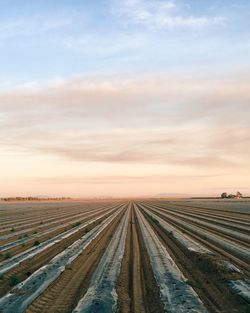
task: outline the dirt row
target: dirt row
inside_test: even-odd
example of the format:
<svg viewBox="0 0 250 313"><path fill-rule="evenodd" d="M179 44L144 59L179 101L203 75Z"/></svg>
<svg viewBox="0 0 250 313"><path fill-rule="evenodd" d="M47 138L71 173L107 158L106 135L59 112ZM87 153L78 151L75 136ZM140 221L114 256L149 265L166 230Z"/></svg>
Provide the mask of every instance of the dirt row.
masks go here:
<svg viewBox="0 0 250 313"><path fill-rule="evenodd" d="M250 220L250 215L249 217L249 221L247 221L247 217L244 222L240 222L235 220L233 216L225 218L220 216L211 215L207 212L208 213L202 213L196 210L188 210L177 208L170 206L162 206L158 205L156 206L168 212L170 211L192 217L192 216L197 218L198 216L200 220L201 220L213 222L214 224L238 231L249 234Z"/></svg>
<svg viewBox="0 0 250 313"><path fill-rule="evenodd" d="M8 292L12 287L12 281L13 277L18 277L18 281L23 281L39 268L46 264L55 256L66 249L66 248L72 244L93 228L102 221L108 216L92 223L77 232L65 239L48 248L29 259L22 262L16 267L10 270L1 277L0 286L0 296L2 296Z"/></svg>
<svg viewBox="0 0 250 313"><path fill-rule="evenodd" d="M163 306L150 263L139 226L138 222L135 216L134 210L132 210L126 240L125 253L123 259L120 273L116 287L118 295L118 312L123 313L135 312L138 313L163 313ZM66 313L70 313L87 290L93 273L111 239L112 235L120 222L121 218L121 213L92 243L60 276L57 280L46 289L45 292L34 301L25 312L28 313Z"/></svg>
<svg viewBox="0 0 250 313"><path fill-rule="evenodd" d="M88 203L83 202L69 203L66 205L63 203L58 203L56 207L48 207L48 203L40 204L41 207L37 208L30 203L30 209L26 211L25 209L21 208L15 212L11 212L11 208L8 208L8 204L6 204L6 212L4 212L5 220L0 221L1 228L17 226L17 225L28 224L36 221L40 221L44 219L49 219L54 217L59 218L60 215L66 214L71 215L69 214L76 213L74 214L80 213L84 211L88 211L98 207L103 207L111 205L115 205L115 201L102 201L98 202L92 202L94 203L86 202Z"/></svg>
<svg viewBox="0 0 250 313"><path fill-rule="evenodd" d="M175 212L174 212L160 208L157 207L158 210L168 214L168 215L176 217L190 224L197 226L202 229L207 230L212 233L215 234L216 234L223 238L228 239L231 241L232 241L241 246L245 246L246 248L250 249L249 239L245 241L246 240L241 240L237 238L234 237L232 233L229 235L224 233L223 230L224 229L218 230L216 230L208 226L203 225L198 221L194 220L190 220L190 217L186 218L185 213L180 212L176 212L176 213L180 214L184 214L182 216L175 214ZM225 227L220 225L221 228L225 228ZM248 230L248 234L250 233Z"/></svg>
<svg viewBox="0 0 250 313"><path fill-rule="evenodd" d="M146 249L139 226L133 207L132 206L131 219L126 240L125 253L122 263L121 270L117 284L118 302L118 313L163 313L163 305L160 299L160 294L154 276Z"/></svg>
<svg viewBox="0 0 250 313"><path fill-rule="evenodd" d="M248 220L249 222L250 217L249 213L240 212L236 212L219 209L221 210L219 210L215 208L208 208L204 207L192 206L185 204L177 204L172 202L168 203L160 202L154 202L154 204L157 204L163 207L167 207L170 205L175 207L181 210L187 210L194 211L198 214L206 212L205 213L211 216L218 217L227 218L228 216L231 220L232 217L234 221L238 221L243 223L243 224Z"/></svg>
<svg viewBox="0 0 250 313"><path fill-rule="evenodd" d="M47 288L43 294L36 299L28 308L25 312L28 313L65 313L72 312L80 299L87 290L93 273L104 252L114 233L119 223L121 218L125 211L123 210L105 229L81 254L60 276L56 281Z"/></svg>
<svg viewBox="0 0 250 313"><path fill-rule="evenodd" d="M211 256L195 253L183 248L175 238L164 231L165 230L149 216L142 211L144 215L150 223L164 245L179 268L187 279L189 284L193 287L210 313L228 313L228 309L230 306L230 313L246 313L246 303L241 297L233 293L227 285L226 280L242 279L244 276L239 273L229 271L224 267L220 266L221 262L227 260L223 257L219 256Z"/></svg>
<svg viewBox="0 0 250 313"><path fill-rule="evenodd" d="M84 208L90 208L94 205L96 205L96 203L86 206L82 203L78 203L74 204L70 203L66 205L58 203L55 207L50 207L45 203L46 204L42 205L38 208L37 208L31 204L28 205L30 205L26 211L25 208L21 208L13 212L11 208L8 207L8 204L6 204L6 210L2 215L6 218L1 220L0 224L2 227L6 227L6 225L16 224L29 223L38 219L39 218L46 218L51 215L51 216L65 212L69 212L69 210L76 210Z"/></svg>
<svg viewBox="0 0 250 313"><path fill-rule="evenodd" d="M180 224L182 223L177 223L169 219L158 211L156 212L154 211L155 213L172 225L183 232L187 234L192 238L199 242L200 242L209 249L220 255L236 265L237 266L242 270L243 270L245 274L249 276L250 275L249 266L248 262L245 260L239 257L235 254L232 252L225 251L223 248L208 241L205 235L202 234L202 229L205 229L211 233L219 235L222 238L230 238L230 240L235 242L238 243L237 239L236 242L233 237L226 236L222 233L218 233L211 229L207 227L202 227L198 226L201 228L201 232L199 236L191 231L185 228L186 227ZM243 242L239 242L242 246L247 245ZM178 217L180 221L183 220L182 219ZM189 222L188 220L188 223L193 224Z"/></svg>
<svg viewBox="0 0 250 313"><path fill-rule="evenodd" d="M84 216L86 217L79 218L78 222L74 224L70 224L67 226L62 226L62 228L55 229L55 231L50 232L50 233L39 236L39 232L35 238L32 238L23 244L14 247L7 250L6 250L0 254L0 261L4 260L9 255L13 256L20 253L25 251L33 246L37 243L41 243L60 234L65 231L71 229L69 228L74 228L75 225L81 224L86 222L90 219L88 216ZM109 208L99 211L95 214L91 216L91 219L97 217L102 213L105 213L111 209Z"/></svg>
<svg viewBox="0 0 250 313"><path fill-rule="evenodd" d="M141 210L153 229L156 235L161 241L179 268L187 279L187 283L192 286L206 307L209 313L232 313L246 313L246 303L241 297L233 293L227 285L227 281L245 278L248 274L245 270L244 274L231 271L221 264L225 261L234 261L233 256L226 253L221 249L207 242L205 238L200 238L180 225L168 220L166 216L158 214L161 218L218 254L210 255L201 254L190 251L181 245L172 235L168 233L152 218L142 210ZM164 313L164 307L160 297L160 293L153 272L148 254L133 205L131 212L125 246L125 251L122 261L120 272L116 286L118 297L118 313ZM24 312L28 313L71 313L88 289L93 274L121 220L127 206L123 210L90 244L61 274ZM47 263L55 256L97 225L95 222L66 239L40 253L29 260L23 262L3 276L0 281L0 296L5 294L12 288L10 284L12 276L17 276L21 282L28 277L35 271Z"/></svg>
<svg viewBox="0 0 250 313"><path fill-rule="evenodd" d="M138 237L135 225L135 219L134 212L133 208L132 208L126 240L125 251L122 263L121 270L118 280L117 284L118 300L119 298L118 307L118 312L125 313L134 312L138 312L145 313L145 307L144 309L142 290L141 275L140 268L141 268L139 244Z"/></svg>
<svg viewBox="0 0 250 313"><path fill-rule="evenodd" d="M14 227L10 228L2 233L0 237L5 235L12 236L9 238L0 240L0 244L4 244L15 241L16 240L20 238L23 234L28 235L29 235L35 232L39 232L44 231L52 227L55 227L61 224L65 221L70 222L70 221L75 219L80 215L85 213L92 212L92 211L103 207L97 206L95 206L91 208L86 208L82 207L80 211L79 208L75 211L73 209L73 211L62 214L56 213L58 214L54 217L50 217L46 220L40 219L35 219L39 221L35 225L29 226L30 224L23 225L21 228L16 228ZM105 209L105 207L102 208Z"/></svg>

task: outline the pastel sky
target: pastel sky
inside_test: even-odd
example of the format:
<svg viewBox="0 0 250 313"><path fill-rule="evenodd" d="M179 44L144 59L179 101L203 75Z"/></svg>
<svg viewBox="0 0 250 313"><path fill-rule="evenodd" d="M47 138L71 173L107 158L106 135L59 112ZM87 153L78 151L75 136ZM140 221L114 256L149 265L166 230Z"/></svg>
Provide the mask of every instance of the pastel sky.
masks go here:
<svg viewBox="0 0 250 313"><path fill-rule="evenodd" d="M250 0L95 0L7 0L0 0L0 196L28 195L71 196L147 196L164 194L216 195L224 191L233 192L239 190L245 195L250 193Z"/></svg>

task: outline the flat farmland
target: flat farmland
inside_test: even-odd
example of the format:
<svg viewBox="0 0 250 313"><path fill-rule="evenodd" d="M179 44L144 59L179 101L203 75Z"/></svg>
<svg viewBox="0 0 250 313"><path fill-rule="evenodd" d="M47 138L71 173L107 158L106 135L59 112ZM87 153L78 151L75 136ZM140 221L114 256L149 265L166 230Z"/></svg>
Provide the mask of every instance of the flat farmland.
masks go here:
<svg viewBox="0 0 250 313"><path fill-rule="evenodd" d="M178 200L144 199L135 201L121 200L45 202L0 203L0 313L106 313L110 312L127 313L186 313L248 313L250 308L250 200L196 200L192 199Z"/></svg>

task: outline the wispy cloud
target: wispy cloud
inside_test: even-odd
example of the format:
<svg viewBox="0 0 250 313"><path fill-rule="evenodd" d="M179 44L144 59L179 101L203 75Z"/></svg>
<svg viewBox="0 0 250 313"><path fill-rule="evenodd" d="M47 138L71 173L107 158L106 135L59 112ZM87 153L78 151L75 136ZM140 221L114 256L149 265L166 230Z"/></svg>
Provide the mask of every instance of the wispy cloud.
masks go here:
<svg viewBox="0 0 250 313"><path fill-rule="evenodd" d="M113 184L142 183L147 181L150 182L159 183L159 182L163 183L166 181L184 180L186 181L192 179L198 180L202 179L213 178L224 176L223 174L219 174L215 175L157 175L143 175L139 176L133 175L129 176L127 175L105 176L84 177L74 176L68 176L46 177L28 177L26 181L31 181L32 183L45 184L51 184L49 185L57 184L61 185L68 184L77 184L81 185L88 184L95 184L99 185L106 184Z"/></svg>
<svg viewBox="0 0 250 313"><path fill-rule="evenodd" d="M49 18L46 16L40 15L35 16L20 18L13 20L5 20L0 23L0 39L8 39L19 36L26 36L41 35L49 32L55 30L60 29L71 24L73 20L69 17L59 17Z"/></svg>
<svg viewBox="0 0 250 313"><path fill-rule="evenodd" d="M0 107L2 114L0 118L1 127L0 142L1 146L10 149L16 149L28 153L40 155L54 155L72 162L94 162L116 164L171 164L179 167L202 168L240 168L244 163L247 167L249 152L249 126L248 119L250 95L248 89L248 80L241 82L240 75L236 77L232 73L233 78L221 78L220 82L206 79L174 78L169 79L160 77L154 79L145 77L137 80L115 80L109 79L97 80L93 78L58 82L42 88L28 87L0 93Z"/></svg>
<svg viewBox="0 0 250 313"><path fill-rule="evenodd" d="M62 31L74 24L76 19L79 17L77 13L73 11L74 12L55 12L53 16L49 14L43 13L38 13L31 15L23 16L19 16L15 18L2 19L0 23L0 39L2 42L7 40L16 39L31 39L35 40L36 36L49 35L54 32Z"/></svg>
<svg viewBox="0 0 250 313"><path fill-rule="evenodd" d="M184 27L199 28L214 25L222 25L225 21L225 17L221 16L199 16L183 14L181 7L177 5L175 1L149 0L131 0L119 1L115 0L114 3L112 12L125 23L132 23L146 27L152 28L163 29L177 27Z"/></svg>
<svg viewBox="0 0 250 313"><path fill-rule="evenodd" d="M162 0L107 0L102 5L97 1L38 1L27 0L13 8L8 1L2 1L0 16L1 73L0 86L0 160L3 189L9 192L37 190L43 188L38 194L47 193L47 184L51 183L60 194L67 193L71 184L84 184L84 188L71 188L71 192L95 194L103 190L110 193L116 189L116 184L121 184L120 192L136 192L135 184L142 186L146 184L149 191L164 192L166 188L174 192L183 188L193 190L197 188L225 186L229 182L244 187L249 186L250 124L249 61L248 6L239 8L222 1L212 1L215 5L202 1ZM25 181L24 177L37 176L37 182L30 180ZM65 184L60 184L60 178L64 178ZM205 182L202 187L199 180ZM226 176L215 176L219 173Z"/></svg>
<svg viewBox="0 0 250 313"><path fill-rule="evenodd" d="M84 55L92 55L106 57L106 56L119 55L119 53L129 52L137 50L139 47L143 47L145 44L145 38L140 34L127 34L119 31L113 32L108 36L103 36L90 31L85 33L84 33L73 36L67 35L60 40L63 48L69 51L74 52L80 52Z"/></svg>

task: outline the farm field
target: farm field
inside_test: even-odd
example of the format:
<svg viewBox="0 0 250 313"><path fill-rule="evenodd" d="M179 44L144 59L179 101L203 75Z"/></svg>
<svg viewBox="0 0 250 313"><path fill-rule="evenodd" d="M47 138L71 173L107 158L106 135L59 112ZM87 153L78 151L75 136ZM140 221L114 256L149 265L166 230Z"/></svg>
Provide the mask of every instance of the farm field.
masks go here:
<svg viewBox="0 0 250 313"><path fill-rule="evenodd" d="M143 200L107 200L24 203L0 203L0 313L106 313L110 312L127 313L186 313L248 313L250 308L250 200L196 200L192 199L178 200L145 199Z"/></svg>

